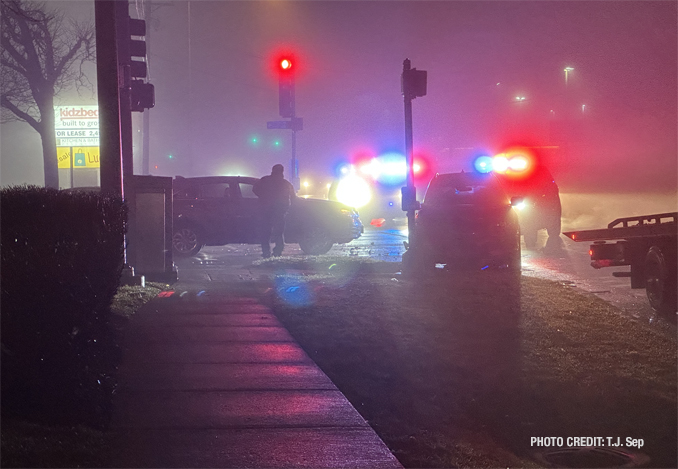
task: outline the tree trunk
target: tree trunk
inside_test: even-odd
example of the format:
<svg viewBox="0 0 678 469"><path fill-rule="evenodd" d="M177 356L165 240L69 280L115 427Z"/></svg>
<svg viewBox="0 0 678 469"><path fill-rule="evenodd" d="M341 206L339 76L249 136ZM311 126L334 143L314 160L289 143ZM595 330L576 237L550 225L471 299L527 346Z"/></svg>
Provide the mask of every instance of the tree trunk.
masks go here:
<svg viewBox="0 0 678 469"><path fill-rule="evenodd" d="M44 174L45 187L59 188L59 180L56 141L55 128L55 119L54 114L53 97L46 98L44 104L39 107L41 115L41 128L39 132L42 140Z"/></svg>

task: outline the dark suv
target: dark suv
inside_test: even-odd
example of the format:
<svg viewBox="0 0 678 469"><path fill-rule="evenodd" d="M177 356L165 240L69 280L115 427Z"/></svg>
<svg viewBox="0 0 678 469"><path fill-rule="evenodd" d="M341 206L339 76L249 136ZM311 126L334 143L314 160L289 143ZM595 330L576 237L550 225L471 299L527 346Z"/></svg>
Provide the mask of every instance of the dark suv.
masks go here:
<svg viewBox="0 0 678 469"><path fill-rule="evenodd" d="M403 258L404 268L421 269L433 268L437 264L445 264L449 268L465 268L476 269L499 268L515 272L521 269L520 231L518 219L511 202L518 203L521 199L510 201L494 173L461 173L437 174L429 184L421 208L417 214L415 239Z"/></svg>
<svg viewBox="0 0 678 469"><path fill-rule="evenodd" d="M173 188L173 246L175 254L187 256L196 254L204 245L217 246L234 243L258 244L259 201L252 189L258 178L233 176L213 176L215 177L175 178ZM359 237L363 231L363 226L355 210L340 203L325 200L297 198L291 206L286 218L284 237L286 243L298 243L304 253L314 255L323 254L329 251L334 243L346 243Z"/></svg>

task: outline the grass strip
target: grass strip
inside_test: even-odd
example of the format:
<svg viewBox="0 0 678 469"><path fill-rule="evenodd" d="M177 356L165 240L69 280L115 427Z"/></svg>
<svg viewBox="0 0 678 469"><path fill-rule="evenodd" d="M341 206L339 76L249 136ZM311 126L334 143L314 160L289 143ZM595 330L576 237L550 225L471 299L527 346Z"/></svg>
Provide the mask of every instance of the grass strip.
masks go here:
<svg viewBox="0 0 678 469"><path fill-rule="evenodd" d="M108 434L82 425L73 427L47 425L12 419L3 419L0 439L1 467L104 467L107 462L101 458L108 446ZM114 317L114 323L119 325L131 316L160 292L168 288L167 284L146 282L146 286L120 286L111 306Z"/></svg>
<svg viewBox="0 0 678 469"><path fill-rule="evenodd" d="M498 272L449 273L408 280L392 275L368 272L360 268L344 267L335 274L321 268L291 278L270 304L298 342L363 415L406 467L476 467L537 466L531 458L538 449L530 446L530 436L604 436L644 438L644 450L658 467L676 465L676 334L629 318L605 301L562 284L529 277L517 277ZM305 301L295 301L290 292L305 292ZM291 283L302 288L289 289Z"/></svg>

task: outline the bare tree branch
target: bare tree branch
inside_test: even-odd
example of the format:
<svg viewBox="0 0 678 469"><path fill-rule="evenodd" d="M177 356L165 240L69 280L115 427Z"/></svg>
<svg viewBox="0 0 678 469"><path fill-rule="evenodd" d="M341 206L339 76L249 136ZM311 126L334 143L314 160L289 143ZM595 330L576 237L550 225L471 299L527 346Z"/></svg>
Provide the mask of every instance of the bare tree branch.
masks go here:
<svg viewBox="0 0 678 469"><path fill-rule="evenodd" d="M55 152L54 115L54 98L59 93L75 86L94 88L83 72L83 63L94 60L95 52L95 33L93 24L79 24L73 21L67 23L63 12L48 10L46 4L27 0L0 0L0 65L2 69L0 88L0 105L2 109L2 123L14 120L25 121L40 133L43 143L43 155L45 171L45 186L58 187L58 173Z"/></svg>
<svg viewBox="0 0 678 469"><path fill-rule="evenodd" d="M15 114L22 120L26 122L32 126L36 131L41 132L41 127L40 123L31 116L23 111L17 107L3 96L2 97L2 106L7 108Z"/></svg>

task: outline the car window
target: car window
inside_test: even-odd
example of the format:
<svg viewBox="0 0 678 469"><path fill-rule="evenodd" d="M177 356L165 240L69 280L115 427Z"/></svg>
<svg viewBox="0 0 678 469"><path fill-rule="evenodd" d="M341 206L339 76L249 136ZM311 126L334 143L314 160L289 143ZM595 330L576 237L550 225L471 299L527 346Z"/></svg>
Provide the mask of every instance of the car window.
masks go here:
<svg viewBox="0 0 678 469"><path fill-rule="evenodd" d="M185 185L182 187L177 188L175 185L173 192L173 197L176 199L197 199L199 196L199 192L197 187L193 185Z"/></svg>
<svg viewBox="0 0 678 469"><path fill-rule="evenodd" d="M424 199L424 203L429 206L466 205L501 205L509 203L507 197L495 180L489 178L483 181L479 181L459 179L451 179L444 181L434 181L429 188Z"/></svg>
<svg viewBox="0 0 678 469"><path fill-rule="evenodd" d="M229 183L208 183L200 185L200 196L203 198L230 198L230 187Z"/></svg>
<svg viewBox="0 0 678 469"><path fill-rule="evenodd" d="M240 183L239 185L242 198L257 198L253 191L253 184L244 183Z"/></svg>

